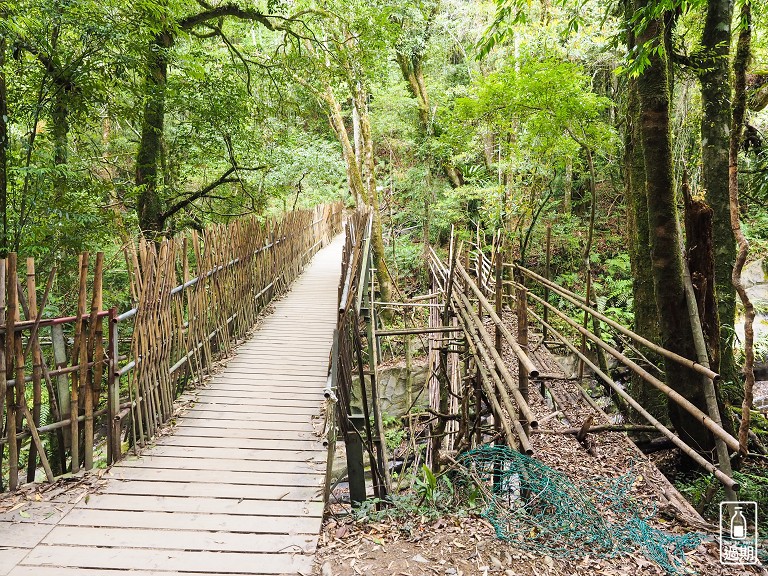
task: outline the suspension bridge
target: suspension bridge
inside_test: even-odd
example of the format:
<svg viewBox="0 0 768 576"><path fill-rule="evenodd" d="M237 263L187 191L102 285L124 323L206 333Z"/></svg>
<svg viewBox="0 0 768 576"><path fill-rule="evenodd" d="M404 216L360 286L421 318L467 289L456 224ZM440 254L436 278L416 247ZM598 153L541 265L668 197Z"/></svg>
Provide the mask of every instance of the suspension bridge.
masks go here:
<svg viewBox="0 0 768 576"><path fill-rule="evenodd" d="M382 499L392 490L377 379L381 340L418 334L429 335L429 405L436 418L425 458L438 467L442 457L491 441L534 456L541 431L543 398L563 417L569 410L554 376L529 349L528 318L562 341L608 386L615 384L602 365L561 335L546 315L562 313L522 284L523 277L571 300L581 311L607 322L629 340L640 338L593 310L589 296L581 298L525 268L508 280L500 249L489 259L477 248L474 272L453 244L445 262L433 250L429 262L433 281L428 326L381 329L376 307L399 304L376 302L369 213L351 213L343 236L341 205L294 212L274 221L247 220L158 244L143 242L125 252L133 305L128 311L103 310L103 255L96 255L92 273L88 254L81 255L77 314L66 318L42 318L52 276L39 304L33 262L27 262L26 287L18 276L15 255L0 263L0 305L6 312L0 349L0 397L6 398L2 454L8 454L3 489L22 496L0 516L0 576L102 576L130 571L141 576L310 574L328 493L337 437L344 440L351 501L360 502L372 494ZM44 473L49 487L86 478L100 458L112 467L81 491L50 499L24 488ZM739 488L729 474L698 455L673 432L647 413L647 428L661 433L720 479L728 489ZM719 424L719 416L688 406L673 390L669 397L703 421L725 448L738 449L738 442ZM575 330L669 395L665 384L573 320ZM592 429L589 417L572 434L582 444L587 434L613 429L604 412L584 392L582 400L606 422ZM671 506L702 520L668 482L660 482ZM676 358L712 384L718 375L696 361ZM660 355L673 355L654 343L638 341ZM353 405L353 387L361 386L361 406ZM616 386L616 393L635 407L640 405ZM364 463L364 453L370 462L370 490ZM506 315L515 310L518 318L511 325ZM480 414L492 415L490 429Z"/></svg>

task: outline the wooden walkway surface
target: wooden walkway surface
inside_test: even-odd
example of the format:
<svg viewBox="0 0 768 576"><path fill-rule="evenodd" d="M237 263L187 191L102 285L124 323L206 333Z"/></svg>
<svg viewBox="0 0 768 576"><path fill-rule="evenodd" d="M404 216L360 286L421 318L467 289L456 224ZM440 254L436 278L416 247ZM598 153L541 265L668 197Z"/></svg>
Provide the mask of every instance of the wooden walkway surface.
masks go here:
<svg viewBox="0 0 768 576"><path fill-rule="evenodd" d="M163 437L139 459L127 459L110 470L104 488L57 513L20 517L0 516L0 576L110 576L128 572L138 576L310 574L322 517L326 451L317 433L323 426L321 411L336 312L343 235L318 253L284 298L275 303L274 310L209 385L199 391L197 403L179 419L174 435Z"/></svg>

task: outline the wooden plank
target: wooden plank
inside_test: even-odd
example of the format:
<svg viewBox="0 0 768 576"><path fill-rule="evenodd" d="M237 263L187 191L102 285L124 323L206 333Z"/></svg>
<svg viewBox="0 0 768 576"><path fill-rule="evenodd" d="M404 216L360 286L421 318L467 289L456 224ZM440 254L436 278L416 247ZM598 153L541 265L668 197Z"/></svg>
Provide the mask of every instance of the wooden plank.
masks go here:
<svg viewBox="0 0 768 576"><path fill-rule="evenodd" d="M125 576L126 571L122 569L95 569L76 567L78 568L43 566L25 566L21 565L12 569L8 576ZM129 574L135 576L190 576L189 572L182 573L173 571L143 570L135 568L130 570ZM206 572L204 576L233 576L233 574L224 574L220 572ZM257 571L248 573L247 576L275 576L261 573Z"/></svg>
<svg viewBox="0 0 768 576"><path fill-rule="evenodd" d="M206 436L196 432L195 428L177 428L175 434L163 440L162 446L195 446L215 448L244 448L248 450L257 450L274 452L279 451L322 451L326 450L320 438L313 440L299 440L276 438L280 434L267 430L256 430L252 431L262 436L255 438L240 437L232 438L224 438L219 434L215 434ZM215 432L215 428L207 428L208 432ZM187 434L181 434L184 430Z"/></svg>
<svg viewBox="0 0 768 576"><path fill-rule="evenodd" d="M256 450L248 448L226 446L216 447L196 447L188 445L171 445L164 444L151 449L148 454L154 456L218 459L231 459L298 462L312 461L324 464L327 456L327 449L320 445L318 449L301 451L284 449L264 450Z"/></svg>
<svg viewBox="0 0 768 576"><path fill-rule="evenodd" d="M218 551L273 553L283 552L312 553L316 548L316 537L312 535L292 535L252 534L180 530L166 530L159 532L153 529L140 529L127 527L117 528L101 528L74 526L61 526L56 528L45 538L45 543L50 545L83 546L96 545L117 548L145 548L152 549Z"/></svg>
<svg viewBox="0 0 768 576"><path fill-rule="evenodd" d="M216 427L212 426L206 428L186 423L182 419L174 429L174 435L180 437L201 437L266 440L277 441L286 438L307 441L319 441L318 437L314 432L309 430L303 431L291 431L289 435L277 430L249 429L231 429L223 427Z"/></svg>
<svg viewBox="0 0 768 576"><path fill-rule="evenodd" d="M140 566L145 570L173 570L181 572L206 573L213 571L228 573L248 573L255 568L262 574L278 574L302 572L309 574L312 568L312 560L310 556L282 554L256 554L221 552L180 551L129 549L121 549L54 545L56 546L41 546L33 550L25 560L24 565L32 565L78 567L86 563L87 567L129 570L136 566Z"/></svg>
<svg viewBox="0 0 768 576"><path fill-rule="evenodd" d="M326 375L321 376L315 375L301 375L295 374L291 375L277 374L262 374L246 373L235 371L229 372L225 370L218 374L214 386L217 387L230 380L239 381L242 385L243 381L249 381L255 384L269 384L288 385L293 384L297 386L300 384L308 385L310 383L323 385L327 379Z"/></svg>
<svg viewBox="0 0 768 576"><path fill-rule="evenodd" d="M302 423L292 422L268 422L245 420L227 420L226 425L227 428L232 428L256 430L277 430L287 432L286 436L290 436L293 432L302 431L312 431L312 427L311 422ZM222 422L208 420L195 418L191 416L187 416L178 426L194 426L204 428L213 427L218 428L222 427Z"/></svg>
<svg viewBox="0 0 768 576"><path fill-rule="evenodd" d="M296 403L286 406L280 405L264 404L258 401L258 399L253 399L249 402L240 402L234 403L231 398L222 399L220 398L208 398L198 400L190 412L195 410L234 413L259 414L270 414L284 416L293 415L301 418L305 420L320 414L322 407L322 403L314 401L306 402L302 405Z"/></svg>
<svg viewBox="0 0 768 576"><path fill-rule="evenodd" d="M233 421L241 421L246 418L252 423L269 423L298 425L312 422L312 414L274 413L268 413L253 411L242 411L232 412L218 409L206 410L195 407L186 411L183 415L184 419L191 420L204 419L212 421L220 420ZM318 408L314 414L320 416Z"/></svg>
<svg viewBox="0 0 768 576"><path fill-rule="evenodd" d="M290 391L282 390L278 392L260 394L254 390L243 391L237 390L212 390L204 394L196 395L197 404L206 403L214 404L233 403L246 405L267 406L287 408L294 407L319 407L323 405L325 398L318 389L311 397L293 395Z"/></svg>
<svg viewBox="0 0 768 576"><path fill-rule="evenodd" d="M52 525L46 524L20 523L4 520L0 522L0 546L11 548L32 548L40 542L52 528Z"/></svg>
<svg viewBox="0 0 768 576"><path fill-rule="evenodd" d="M161 496L171 496L182 494L191 497L211 497L219 499L271 499L279 501L322 501L322 492L313 487L295 487L255 485L177 481L141 480L117 480L108 484L102 491L111 494L127 494Z"/></svg>
<svg viewBox="0 0 768 576"><path fill-rule="evenodd" d="M226 514L203 514L172 512L97 510L91 509L75 508L59 525L121 528L127 526L138 528L161 530L165 529L207 531L221 531L245 533L280 534L315 534L319 532L321 522L319 518L301 517L248 516Z"/></svg>
<svg viewBox="0 0 768 576"><path fill-rule="evenodd" d="M211 459L183 458L148 455L135 460L128 460L120 467L127 467L157 469L170 469L179 471L190 470L201 471L205 470L210 471L260 473L277 473L283 476L290 476L288 485L303 486L313 486L318 484L317 477L320 470L317 462L292 462L222 459Z"/></svg>
<svg viewBox="0 0 768 576"><path fill-rule="evenodd" d="M120 479L143 480L155 480L177 482L193 482L256 485L283 487L283 493L290 493L292 488L300 487L309 488L319 488L324 480L321 475L283 474L236 471L229 472L220 470L197 470L193 475L186 469L168 469L146 468L130 466L120 466L112 469L111 476Z"/></svg>
<svg viewBox="0 0 768 576"><path fill-rule="evenodd" d="M0 548L0 576L4 576L26 556L30 553L30 550L25 548Z"/></svg>
<svg viewBox="0 0 768 576"><path fill-rule="evenodd" d="M239 500L204 497L132 495L97 494L91 496L84 509L123 511L175 512L184 513L288 517L293 516L313 518L322 518L323 506L321 502L285 501L245 499Z"/></svg>

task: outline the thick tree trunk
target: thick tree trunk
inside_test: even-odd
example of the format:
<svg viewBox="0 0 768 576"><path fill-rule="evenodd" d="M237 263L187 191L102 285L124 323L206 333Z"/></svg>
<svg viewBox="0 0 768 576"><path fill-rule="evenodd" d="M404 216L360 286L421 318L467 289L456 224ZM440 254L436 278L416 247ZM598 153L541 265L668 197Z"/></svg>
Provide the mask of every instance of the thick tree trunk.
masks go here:
<svg viewBox="0 0 768 576"><path fill-rule="evenodd" d="M158 34L149 45L147 56L147 69L144 81L144 111L142 123L141 136L136 159L136 185L138 189L137 207L140 227L146 236L153 238L163 231L164 220L162 214L162 203L159 193L158 186L162 181L158 168L163 135L168 61L168 50L172 44L171 34L165 31Z"/></svg>
<svg viewBox="0 0 768 576"><path fill-rule="evenodd" d="M715 251L715 291L717 299L720 329L720 341L714 345L718 350L713 352L720 361L712 367L727 379L735 378L734 361L731 342L735 317L735 291L731 281L731 274L736 256L736 246L730 220L728 176L731 112L730 49L733 0L709 0L702 38L703 58L700 77L703 110L701 125L702 182L707 202L713 211L713 231Z"/></svg>
<svg viewBox="0 0 768 576"><path fill-rule="evenodd" d="M373 215L372 244L376 269L376 276L379 283L379 290L381 299L386 302L390 302L392 286L385 259L385 252L378 191L376 186L371 124L367 103L367 93L360 87L356 87L354 95L355 106L358 110L361 136L363 161L365 168L365 187Z"/></svg>
<svg viewBox="0 0 768 576"><path fill-rule="evenodd" d="M687 313L686 298L682 277L682 260L672 162L672 144L670 126L670 103L667 59L655 52L650 55L650 62L636 81L640 102L640 120L645 165L649 234L658 320L662 346L689 359L696 359L692 331ZM698 420L672 402L668 405L670 419L681 438L697 451L710 452L714 446L712 436ZM664 361L667 383L698 407L706 412L706 404L698 377L690 370L672 361ZM650 21L638 39L641 44L664 38L665 26L661 19ZM639 4L641 8L652 0L640 0Z"/></svg>
<svg viewBox="0 0 768 576"><path fill-rule="evenodd" d="M4 68L7 45L6 35L0 35L0 258L4 258L9 251L8 242L7 214L8 186L7 175L8 153L9 143L7 90Z"/></svg>
<svg viewBox="0 0 768 576"><path fill-rule="evenodd" d="M627 88L627 100L625 146L625 192L627 204L628 234L628 244L633 282L634 328L637 333L652 341L658 341L659 336L651 259L646 188L646 178L640 119L640 104L636 79L629 78ZM636 375L631 382L631 394L656 418L663 418L667 407L667 400L665 395ZM634 12L633 2L626 0L627 22ZM630 28L628 42L628 47L632 52L636 45L634 35Z"/></svg>
<svg viewBox="0 0 768 576"><path fill-rule="evenodd" d="M355 203L358 207L368 203L368 198L363 181L361 166L356 149L352 144L345 124L340 105L331 88L327 87L325 91L320 96L328 108L329 121L342 147L342 153L345 163L349 190L355 199Z"/></svg>

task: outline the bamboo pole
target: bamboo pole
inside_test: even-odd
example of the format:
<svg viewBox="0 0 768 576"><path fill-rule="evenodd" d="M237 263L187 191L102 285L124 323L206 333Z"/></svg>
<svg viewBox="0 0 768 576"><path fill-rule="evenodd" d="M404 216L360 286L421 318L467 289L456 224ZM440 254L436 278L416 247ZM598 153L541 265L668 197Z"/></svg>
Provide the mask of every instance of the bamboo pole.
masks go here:
<svg viewBox="0 0 768 576"><path fill-rule="evenodd" d="M32 379L33 387L33 397L32 422L35 427L40 426L42 395L41 374L42 356L39 346L35 346L38 338L33 329L25 355L29 355L29 348L32 347L33 361ZM28 312L27 319L36 319L38 315L34 258L26 258L26 279L28 299ZM33 442L29 449L28 457L27 482L34 482L38 445ZM44 453L40 456L45 457Z"/></svg>
<svg viewBox="0 0 768 576"><path fill-rule="evenodd" d="M72 374L70 428L71 446L71 473L77 473L80 469L79 418L79 398L80 386L87 382L87 351L85 343L84 325L85 319L87 278L89 263L89 252L83 252L80 256L79 294L78 298L77 321L75 325L75 337L72 355L72 366L79 364L79 371Z"/></svg>
<svg viewBox="0 0 768 576"><path fill-rule="evenodd" d="M620 386L615 383L611 377L606 374L595 364L585 356L558 331L550 324L548 328L551 334L557 338L573 353L580 357L595 373L599 377L652 425L682 451L703 468L717 477L723 485L737 491L739 487L738 482L728 476L722 471L700 455L663 424L654 417L628 393ZM530 315L543 324L543 319L531 310Z"/></svg>
<svg viewBox="0 0 768 576"><path fill-rule="evenodd" d="M6 327L5 357L6 361L6 379L17 378L14 373L15 345L16 336L15 325L18 308L17 299L18 292L16 288L17 278L17 257L15 253L9 253L7 260L7 275L6 294L7 298L6 319L5 323ZM17 439L17 391L18 385L7 386L6 396L7 400L6 419L7 439L9 458L9 478L8 485L10 491L14 491L18 488L19 476L19 451Z"/></svg>
<svg viewBox="0 0 768 576"><path fill-rule="evenodd" d="M524 287L519 287L516 292L517 296L517 341L521 348L527 355L528 351L528 322L527 299L526 297L527 291ZM529 377L522 363L518 357L518 386L522 397L527 405L529 401ZM530 435L530 426L526 417L523 427L527 436Z"/></svg>
<svg viewBox="0 0 768 576"><path fill-rule="evenodd" d="M88 325L87 347L86 351L88 364L96 363L86 377L85 396L84 447L84 470L91 470L93 466L94 448L94 403L98 404L98 392L101 387L101 380L103 372L103 359L102 328L98 315L101 311L103 298L102 293L102 280L104 257L103 252L97 252L93 280L91 310ZM100 348L101 356L97 355L97 348ZM94 400L94 391L97 396Z"/></svg>
<svg viewBox="0 0 768 576"><path fill-rule="evenodd" d="M720 379L720 375L708 368L703 366L696 361L685 358L646 339L623 326L584 303L583 298L565 289L528 269L515 265L520 272L548 287L554 292L573 304L625 335L656 353L711 378L716 381Z"/></svg>
<svg viewBox="0 0 768 576"><path fill-rule="evenodd" d="M496 313L493 307L475 284L461 265L457 263L457 270L467 283L470 289L477 297L480 303L491 318L494 324L498 325L505 339L527 372L530 378L536 378L538 375L538 370L519 345L516 340L505 326L502 319Z"/></svg>
<svg viewBox="0 0 768 576"><path fill-rule="evenodd" d="M560 318L632 370L646 381L654 386L696 418L715 435L723 439L732 450L739 451L739 442L729 434L706 414L679 393L646 371L634 362L595 336L552 305L548 305L553 312ZM530 297L544 304L544 300L529 292ZM580 358L585 358L585 354L581 354Z"/></svg>

